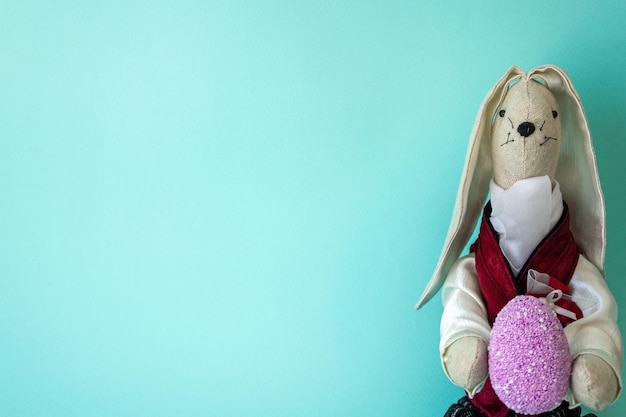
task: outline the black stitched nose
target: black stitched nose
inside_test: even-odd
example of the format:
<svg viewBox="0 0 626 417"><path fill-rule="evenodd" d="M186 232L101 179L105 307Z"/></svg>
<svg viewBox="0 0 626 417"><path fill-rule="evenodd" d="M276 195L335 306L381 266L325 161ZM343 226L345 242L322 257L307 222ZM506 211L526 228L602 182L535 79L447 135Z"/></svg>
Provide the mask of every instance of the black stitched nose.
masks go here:
<svg viewBox="0 0 626 417"><path fill-rule="evenodd" d="M518 132L521 136L526 137L530 136L535 130L535 126L533 123L529 122L523 122L518 126L517 130Z"/></svg>

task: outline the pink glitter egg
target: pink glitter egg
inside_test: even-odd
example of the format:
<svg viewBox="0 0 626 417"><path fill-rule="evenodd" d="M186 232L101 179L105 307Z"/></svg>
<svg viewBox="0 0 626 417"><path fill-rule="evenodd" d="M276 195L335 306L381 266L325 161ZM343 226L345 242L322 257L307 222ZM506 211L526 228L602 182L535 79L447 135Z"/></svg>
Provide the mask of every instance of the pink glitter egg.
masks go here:
<svg viewBox="0 0 626 417"><path fill-rule="evenodd" d="M534 415L549 411L561 404L568 390L571 365L569 346L562 326L554 312L539 299L531 296L518 296L509 302L499 313L493 325L488 353L489 374L494 391L506 406L517 413Z"/></svg>

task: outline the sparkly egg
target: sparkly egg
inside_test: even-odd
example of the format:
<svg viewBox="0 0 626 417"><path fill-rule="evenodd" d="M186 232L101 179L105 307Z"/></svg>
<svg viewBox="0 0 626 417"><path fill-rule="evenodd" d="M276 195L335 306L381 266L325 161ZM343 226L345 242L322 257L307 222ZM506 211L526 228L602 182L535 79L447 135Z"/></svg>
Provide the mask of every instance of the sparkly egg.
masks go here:
<svg viewBox="0 0 626 417"><path fill-rule="evenodd" d="M552 410L561 404L568 390L571 365L569 346L562 326L554 312L539 299L531 296L518 296L510 301L499 313L493 325L488 352L489 374L494 391L508 408L522 414L538 414Z"/></svg>

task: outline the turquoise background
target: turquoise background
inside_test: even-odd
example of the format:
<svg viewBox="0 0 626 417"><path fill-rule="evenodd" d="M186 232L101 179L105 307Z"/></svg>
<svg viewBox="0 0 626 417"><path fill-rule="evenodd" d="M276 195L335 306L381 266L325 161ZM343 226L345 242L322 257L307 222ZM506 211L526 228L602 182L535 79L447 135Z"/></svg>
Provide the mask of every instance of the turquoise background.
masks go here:
<svg viewBox="0 0 626 417"><path fill-rule="evenodd" d="M462 393L443 376L438 356L439 297L418 312L412 310L435 265L448 226L471 126L484 95L512 64L529 69L549 62L567 69L582 98L593 134L608 212L607 280L621 305L626 305L626 202L623 188L626 42L625 2L525 2L187 1L28 2L2 0L0 12L0 416L440 416ZM625 397L600 416L624 416Z"/></svg>

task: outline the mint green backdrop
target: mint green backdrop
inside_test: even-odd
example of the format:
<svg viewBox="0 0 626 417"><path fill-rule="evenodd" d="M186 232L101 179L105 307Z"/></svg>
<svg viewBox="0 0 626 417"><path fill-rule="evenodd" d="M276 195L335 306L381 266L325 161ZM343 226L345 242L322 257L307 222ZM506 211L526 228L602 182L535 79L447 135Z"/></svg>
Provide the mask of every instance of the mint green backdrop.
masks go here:
<svg viewBox="0 0 626 417"><path fill-rule="evenodd" d="M439 297L417 313L412 308L434 268L447 228L472 124L483 97L510 65L528 68L551 62L568 70L582 98L592 131L608 209L607 280L621 305L625 305L626 200L623 193L626 41L624 2L501 2L169 1L33 2L4 0L0 10L0 416L356 416L440 416L462 393L444 377L438 358ZM624 416L626 402L623 398L600 416Z"/></svg>

